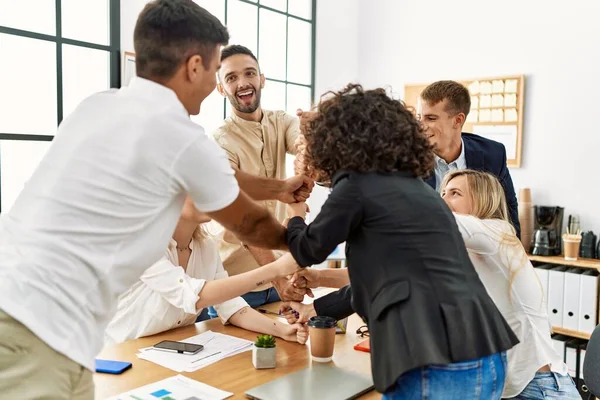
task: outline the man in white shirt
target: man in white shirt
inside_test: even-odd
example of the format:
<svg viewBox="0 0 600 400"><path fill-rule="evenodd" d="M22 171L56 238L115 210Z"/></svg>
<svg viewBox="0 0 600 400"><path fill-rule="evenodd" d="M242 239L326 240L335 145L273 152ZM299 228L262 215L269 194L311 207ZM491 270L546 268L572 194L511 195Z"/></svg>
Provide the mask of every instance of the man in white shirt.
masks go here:
<svg viewBox="0 0 600 400"><path fill-rule="evenodd" d="M237 177L241 187L258 200L273 198L289 202L306 197L297 191L303 184L303 177L285 181L254 178L232 170L224 153L188 116L199 113L201 102L215 89L220 47L228 42L228 31L216 18L190 0L156 0L146 5L138 19L134 35L137 75L129 87L96 94L83 101L61 125L51 147L9 212L0 216L0 397L24 399L93 399L94 358L101 349L105 327L114 313L117 297L141 277L142 272L160 258L168 244L188 192L198 210L206 212L249 244L284 250L284 229L273 217L238 188Z"/></svg>

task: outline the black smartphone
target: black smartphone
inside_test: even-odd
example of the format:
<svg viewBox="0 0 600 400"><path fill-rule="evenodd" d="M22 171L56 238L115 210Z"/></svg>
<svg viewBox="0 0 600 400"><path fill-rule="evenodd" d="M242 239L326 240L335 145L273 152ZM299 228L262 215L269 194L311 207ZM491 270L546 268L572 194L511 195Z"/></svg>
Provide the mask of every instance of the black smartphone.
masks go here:
<svg viewBox="0 0 600 400"><path fill-rule="evenodd" d="M175 352L182 354L189 354L191 355L196 354L202 350L203 350L204 346L202 345L173 341L165 340L154 345L153 348L160 350Z"/></svg>

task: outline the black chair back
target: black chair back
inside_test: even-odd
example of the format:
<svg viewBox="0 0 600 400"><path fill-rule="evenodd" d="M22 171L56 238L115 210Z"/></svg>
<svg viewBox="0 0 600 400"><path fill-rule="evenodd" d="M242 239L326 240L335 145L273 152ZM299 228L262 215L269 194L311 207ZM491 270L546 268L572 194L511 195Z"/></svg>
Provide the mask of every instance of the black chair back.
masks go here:
<svg viewBox="0 0 600 400"><path fill-rule="evenodd" d="M596 397L600 397L600 324L594 329L587 346L583 368L583 375L585 378L585 384L591 393Z"/></svg>

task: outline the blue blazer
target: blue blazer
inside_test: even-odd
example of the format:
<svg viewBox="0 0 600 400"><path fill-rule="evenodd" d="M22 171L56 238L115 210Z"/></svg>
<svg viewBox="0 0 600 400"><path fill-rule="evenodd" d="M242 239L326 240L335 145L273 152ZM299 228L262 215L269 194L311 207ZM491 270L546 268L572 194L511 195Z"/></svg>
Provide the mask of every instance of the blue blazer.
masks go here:
<svg viewBox="0 0 600 400"><path fill-rule="evenodd" d="M467 168L489 172L498 178L504 190L510 217L519 238L520 236L520 224L518 218L518 205L515 191L510 173L506 165L507 160L505 147L501 143L470 133L463 133L462 137L465 148L465 155ZM434 173L425 181L435 189L436 185L436 178Z"/></svg>

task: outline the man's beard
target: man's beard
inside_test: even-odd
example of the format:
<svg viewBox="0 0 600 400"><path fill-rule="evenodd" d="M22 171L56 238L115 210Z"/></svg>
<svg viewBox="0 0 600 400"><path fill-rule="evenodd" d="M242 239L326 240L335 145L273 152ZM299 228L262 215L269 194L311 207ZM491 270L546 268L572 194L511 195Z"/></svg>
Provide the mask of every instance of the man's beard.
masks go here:
<svg viewBox="0 0 600 400"><path fill-rule="evenodd" d="M261 88L257 89L253 87L252 88L254 91L254 96L255 98L253 102L248 105L243 104L239 98L238 100L237 93L238 93L249 89L247 88L241 90L237 90L235 94L232 95L228 93L227 96L233 108L240 112L245 113L252 113L257 110L260 106L261 94Z"/></svg>

